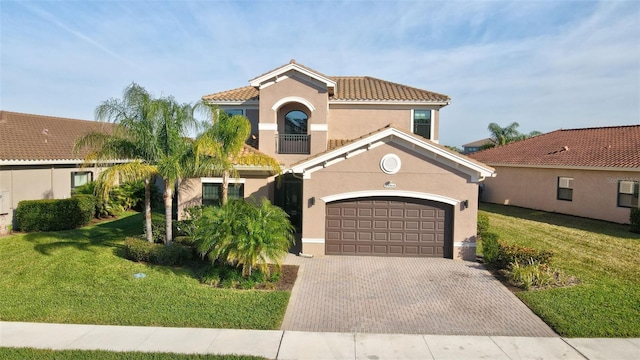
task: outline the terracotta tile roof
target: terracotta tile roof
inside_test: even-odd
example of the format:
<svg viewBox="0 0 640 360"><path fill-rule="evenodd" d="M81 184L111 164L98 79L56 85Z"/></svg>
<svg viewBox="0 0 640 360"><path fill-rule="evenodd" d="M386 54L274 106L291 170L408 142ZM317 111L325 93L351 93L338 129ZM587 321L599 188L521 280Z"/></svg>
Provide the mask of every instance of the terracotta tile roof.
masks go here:
<svg viewBox="0 0 640 360"><path fill-rule="evenodd" d="M353 140L343 139L329 139L327 143L327 150L332 150L340 147L352 141Z"/></svg>
<svg viewBox="0 0 640 360"><path fill-rule="evenodd" d="M76 139L80 136L92 131L110 131L113 125L109 123L64 118L4 111L0 111L0 160L62 160L83 159L84 153L73 155L73 146Z"/></svg>
<svg viewBox="0 0 640 360"><path fill-rule="evenodd" d="M640 168L640 125L632 125L630 126L621 126L577 129L558 130L521 141L471 154L470 157L493 166L498 165L516 165L584 167Z"/></svg>
<svg viewBox="0 0 640 360"><path fill-rule="evenodd" d="M387 81L371 77L366 76L362 77L332 77L333 80L337 82L337 93L331 97L330 100L361 101L397 101L442 102L450 101L450 98L446 95L441 94L408 86Z"/></svg>
<svg viewBox="0 0 640 360"><path fill-rule="evenodd" d="M380 101L414 102L446 102L451 100L447 95L441 94L404 85L366 76L346 76L332 77L324 75L312 69L296 64L336 82L336 93L329 97L329 101L369 101L373 102ZM251 86L247 86L239 88L202 96L204 100L225 102L232 101L250 101L259 99L259 90Z"/></svg>

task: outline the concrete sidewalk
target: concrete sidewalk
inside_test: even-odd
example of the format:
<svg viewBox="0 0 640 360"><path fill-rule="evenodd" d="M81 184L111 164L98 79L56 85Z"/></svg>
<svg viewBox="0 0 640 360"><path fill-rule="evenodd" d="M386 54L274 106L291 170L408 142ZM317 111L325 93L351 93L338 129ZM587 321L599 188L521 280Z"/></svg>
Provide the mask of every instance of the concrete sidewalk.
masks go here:
<svg viewBox="0 0 640 360"><path fill-rule="evenodd" d="M270 359L419 359L592 359L622 360L640 359L640 338L622 339L593 339L546 337L462 336L338 333L286 331L149 327L0 322L0 347L24 347L54 349L98 349L112 351L162 352L212 354L239 354L260 356Z"/></svg>

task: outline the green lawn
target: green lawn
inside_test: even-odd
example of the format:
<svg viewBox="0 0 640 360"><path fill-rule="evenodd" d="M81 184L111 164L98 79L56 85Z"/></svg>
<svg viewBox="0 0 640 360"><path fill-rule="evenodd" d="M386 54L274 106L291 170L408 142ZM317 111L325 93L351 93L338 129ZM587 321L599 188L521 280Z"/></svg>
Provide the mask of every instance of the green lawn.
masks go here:
<svg viewBox="0 0 640 360"><path fill-rule="evenodd" d="M573 337L640 337L640 235L629 232L629 226L527 209L490 204L481 204L480 211L490 217L490 231L497 233L502 241L554 251L552 266L577 277L580 282L577 286L544 290L525 291L516 293L529 307L562 336Z"/></svg>
<svg viewBox="0 0 640 360"><path fill-rule="evenodd" d="M202 285L189 270L135 263L120 257L124 237L141 233L142 227L142 214L128 214L118 220L70 231L22 234L0 238L0 320L9 321L182 327L240 328L253 329L278 329L283 318L290 294L282 291L233 290L212 288ZM133 278L136 273L146 273L146 278Z"/></svg>
<svg viewBox="0 0 640 360"><path fill-rule="evenodd" d="M78 350L47 350L24 348L0 348L0 358L5 359L21 359L44 360L74 359L83 360L87 359L114 360L123 359L138 360L260 360L265 358L250 356L228 355L207 355L185 354L161 353L123 352L92 351Z"/></svg>

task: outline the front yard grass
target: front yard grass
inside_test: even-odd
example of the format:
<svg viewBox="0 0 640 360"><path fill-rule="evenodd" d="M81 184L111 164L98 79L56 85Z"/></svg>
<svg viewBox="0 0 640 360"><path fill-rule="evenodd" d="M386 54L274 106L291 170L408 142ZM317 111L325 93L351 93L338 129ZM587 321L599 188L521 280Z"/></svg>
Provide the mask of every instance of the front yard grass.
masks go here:
<svg viewBox="0 0 640 360"><path fill-rule="evenodd" d="M70 231L21 234L0 238L0 318L7 321L153 326L261 329L278 329L283 318L290 294L285 291L234 290L213 288L201 284L191 270L131 262L120 256L124 237L140 234L143 226L141 214L130 213L117 220ZM145 278L134 278L136 273L145 273Z"/></svg>
<svg viewBox="0 0 640 360"><path fill-rule="evenodd" d="M88 360L96 359L105 360L116 360L120 359L139 360L264 360L265 358L252 356L230 355L188 354L162 353L124 352L112 352L96 350L50 350L26 348L0 348L0 358L5 359L20 359L43 360L69 359Z"/></svg>
<svg viewBox="0 0 640 360"><path fill-rule="evenodd" d="M559 334L568 337L640 337L640 235L629 232L629 226L527 209L491 204L481 204L480 211L490 217L490 231L497 233L502 241L554 251L552 266L578 278L580 284L569 287L517 292L516 295Z"/></svg>

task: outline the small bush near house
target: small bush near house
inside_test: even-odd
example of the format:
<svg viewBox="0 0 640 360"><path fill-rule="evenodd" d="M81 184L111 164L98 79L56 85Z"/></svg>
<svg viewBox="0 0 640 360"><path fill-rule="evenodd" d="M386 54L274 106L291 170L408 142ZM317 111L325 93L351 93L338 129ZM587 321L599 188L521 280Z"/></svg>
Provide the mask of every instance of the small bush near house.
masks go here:
<svg viewBox="0 0 640 360"><path fill-rule="evenodd" d="M166 230L166 224L165 213L153 212L151 213L152 229L152 238L154 243L164 243L165 234ZM146 230L145 221L142 222L142 228L146 239Z"/></svg>
<svg viewBox="0 0 640 360"><path fill-rule="evenodd" d="M192 249L188 247L178 244L173 244L169 246L151 243L139 238L129 237L126 238L124 247L125 251L125 257L131 260L141 262L147 262L164 266L181 265L192 259Z"/></svg>
<svg viewBox="0 0 640 360"><path fill-rule="evenodd" d="M225 288L248 289L252 289L258 287L268 289L275 287L275 284L280 280L282 273L276 266L271 266L272 268L268 275L259 269L255 269L249 277L243 277L241 269L232 265L216 262L205 267L200 271L199 276L201 283L215 287Z"/></svg>
<svg viewBox="0 0 640 360"><path fill-rule="evenodd" d="M489 231L489 219L488 215L484 214L478 214L477 223L477 233L480 237L484 237L482 236Z"/></svg>
<svg viewBox="0 0 640 360"><path fill-rule="evenodd" d="M576 283L575 277L570 277L558 270L553 269L547 265L532 260L526 263L515 262L510 264L507 271L504 271L510 283L515 286L528 290L535 288L539 289L554 286L563 286Z"/></svg>
<svg viewBox="0 0 640 360"><path fill-rule="evenodd" d="M540 250L515 244L509 244L499 243L498 256L495 262L498 267L503 268L507 268L510 264L515 263L523 264L530 263L534 263L548 265L553 257L553 252L548 250Z"/></svg>
<svg viewBox="0 0 640 360"><path fill-rule="evenodd" d="M90 196L74 196L67 199L58 199L32 200L20 201L16 210L16 224L19 229L26 232L39 231L53 231L73 229L88 224L93 217L94 211L94 199Z"/></svg>
<svg viewBox="0 0 640 360"><path fill-rule="evenodd" d="M640 208L632 208L630 212L630 220L631 226L630 231L636 233L640 233Z"/></svg>
<svg viewBox="0 0 640 360"><path fill-rule="evenodd" d="M486 263L494 265L498 260L500 244L499 243L497 234L490 232L486 232L481 236L482 240L482 244L483 260Z"/></svg>

